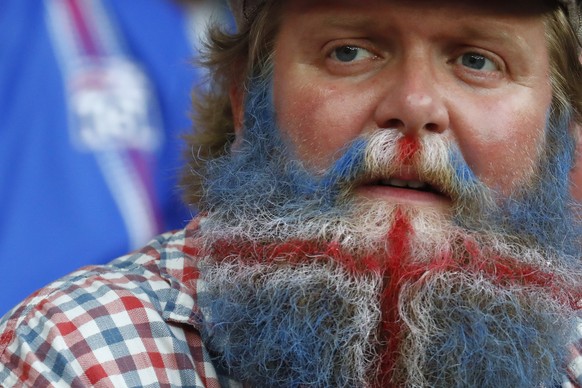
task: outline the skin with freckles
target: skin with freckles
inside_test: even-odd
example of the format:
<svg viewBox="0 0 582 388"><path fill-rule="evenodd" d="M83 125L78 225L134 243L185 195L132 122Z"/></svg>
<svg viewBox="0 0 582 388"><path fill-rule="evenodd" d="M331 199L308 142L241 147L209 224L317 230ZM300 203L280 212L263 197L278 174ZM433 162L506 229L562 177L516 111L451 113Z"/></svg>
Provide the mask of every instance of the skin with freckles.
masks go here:
<svg viewBox="0 0 582 388"><path fill-rule="evenodd" d="M549 67L542 17L477 8L467 12L469 5L450 2L436 9L434 4L402 1L388 2L376 0L327 2L301 0L285 3L280 32L275 46L274 102L281 131L299 158L315 173L329 166L346 143L363 134L381 129L401 132L414 139L433 133L449 138L458 145L465 159L478 178L492 189L506 193L529 180L541 145L552 93L548 79ZM367 187L359 192L365 196L406 202L416 194L408 191L383 187ZM417 194L413 202L430 205L439 200L428 195L421 199Z"/></svg>

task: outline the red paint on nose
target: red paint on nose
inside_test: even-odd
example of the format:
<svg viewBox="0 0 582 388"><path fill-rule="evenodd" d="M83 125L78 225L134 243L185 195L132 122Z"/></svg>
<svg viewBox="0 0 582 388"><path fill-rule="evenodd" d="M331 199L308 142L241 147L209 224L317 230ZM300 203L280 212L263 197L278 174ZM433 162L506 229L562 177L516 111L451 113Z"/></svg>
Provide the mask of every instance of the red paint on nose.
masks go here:
<svg viewBox="0 0 582 388"><path fill-rule="evenodd" d="M397 153L399 162L403 164L412 164L412 161L419 150L420 150L421 146L418 138L409 136L404 136L398 141L397 146L398 146Z"/></svg>

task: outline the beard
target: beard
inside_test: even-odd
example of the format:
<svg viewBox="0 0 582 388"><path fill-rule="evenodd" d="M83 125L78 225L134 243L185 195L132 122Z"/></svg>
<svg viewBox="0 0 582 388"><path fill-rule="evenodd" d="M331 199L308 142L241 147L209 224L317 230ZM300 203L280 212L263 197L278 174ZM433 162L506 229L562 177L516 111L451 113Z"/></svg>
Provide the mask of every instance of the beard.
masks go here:
<svg viewBox="0 0 582 388"><path fill-rule="evenodd" d="M579 229L569 210L567 176L574 149L567 130L567 117L548 120L545 143L532 178L508 195L502 197L481 183L464 161L457 147L437 134L410 141L394 130L382 130L351 142L328 170L315 175L301 165L280 137L272 107L269 84L254 84L249 95L243 143L233 154L209 162L201 210L208 214L200 228L200 265L206 291L199 296L205 343L227 374L254 386L534 386L558 384L564 376L567 345L575 332L581 270L578 258ZM452 200L450 214L424 208L360 200L353 195L354 188L363 182L389 177L405 166L413 166L422 181Z"/></svg>

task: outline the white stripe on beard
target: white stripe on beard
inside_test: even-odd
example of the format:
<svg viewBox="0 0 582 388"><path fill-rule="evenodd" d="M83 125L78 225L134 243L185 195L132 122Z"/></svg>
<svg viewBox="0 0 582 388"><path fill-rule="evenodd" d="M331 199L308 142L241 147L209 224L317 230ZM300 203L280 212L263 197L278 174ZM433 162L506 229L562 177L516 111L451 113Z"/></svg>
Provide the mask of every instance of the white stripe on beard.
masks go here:
<svg viewBox="0 0 582 388"><path fill-rule="evenodd" d="M333 262L305 257L305 263L288 265L285 257L269 258L276 264L264 264L265 258L257 257L251 262L234 254L225 263L222 257L207 256L203 276L209 290L200 298L207 324L204 334L211 348L235 377L258 386L364 386L377 384L385 337L379 330L381 323L382 292L386 279L379 273L355 276ZM459 270L427 272L420 278L404 282L398 296L403 338L394 376L388 376L393 384L413 386L536 386L557 384L560 374L564 372L563 357L577 314L560 299L552 299L542 287L515 284L500 286L482 274ZM284 201L274 209L259 209L247 198L248 203L222 203L214 208L202 228L208 253L215 244L227 240L243 246L255 243L282 243L293 241L337 242L341 248L355 255L384 254L392 247L385 234L392 227L396 206L350 201L348 186L345 196L335 209L323 211L319 198L302 199L288 207ZM546 249L526 244L513 236L485 229L488 219L484 208L495 207L490 193L478 183L472 186L453 181L447 145L441 142L435 147L423 143L425 176L448 186L449 195L461 198L453 212L457 218L464 217L481 232L470 232L454 225L448 215L425 209L402 209L414 232L409 253L402 261L426 263L444 253L460 261L468 258L465 243L470 241L482 255L512 257L519 263L534 265L560 279L562 283L580 284L580 269L574 270L559 257L550 257ZM379 138L365 163L379 169L393 168L394 162L386 148L394 144L394 138ZM388 130L377 136L391 136Z"/></svg>
<svg viewBox="0 0 582 388"><path fill-rule="evenodd" d="M378 271L352 273L332 258L315 252L298 264L289 264L286 256L249 258L229 255L228 260L205 257L202 275L208 289L201 301L207 324L206 336L210 347L234 376L255 386L385 386L391 384L402 386L492 386L530 387L557 384L565 371L564 358L576 320L576 313L562 299L552 298L544 288L519 282L499 285L485 274L459 268L429 270L403 283L397 298L400 323L398 359L383 352L389 336L381 331L382 323L383 292L387 279ZM469 241L484 256L490 255L492 261L501 252L515 252L515 248L489 236L482 236L478 240L450 226L441 230L439 238L434 238L434 214L411 210L407 213L415 232L411 241L410 257L401 257L402 263L426 263L445 252L457 260L471 261L465 243ZM552 270L543 266L544 271L575 282L580 278L578 273L567 274L568 268ZM523 250L529 262L537 264L547 259L541 251ZM395 367L394 373L381 370L386 361ZM257 241L237 241L241 250ZM375 208L375 212L386 214L386 209ZM386 254L385 246L378 255Z"/></svg>

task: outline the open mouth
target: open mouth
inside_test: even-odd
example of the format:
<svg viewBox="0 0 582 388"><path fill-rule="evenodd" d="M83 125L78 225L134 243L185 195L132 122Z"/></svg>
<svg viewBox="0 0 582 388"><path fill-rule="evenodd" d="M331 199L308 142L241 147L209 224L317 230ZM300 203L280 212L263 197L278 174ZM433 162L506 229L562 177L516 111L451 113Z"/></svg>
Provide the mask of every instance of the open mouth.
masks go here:
<svg viewBox="0 0 582 388"><path fill-rule="evenodd" d="M383 186L414 190L424 192L432 193L443 196L446 196L443 191L432 185L426 182L418 180L410 180L395 178L390 178L386 179L380 179L373 181L369 182L368 185L372 185Z"/></svg>

